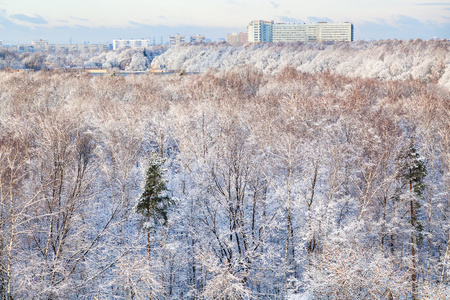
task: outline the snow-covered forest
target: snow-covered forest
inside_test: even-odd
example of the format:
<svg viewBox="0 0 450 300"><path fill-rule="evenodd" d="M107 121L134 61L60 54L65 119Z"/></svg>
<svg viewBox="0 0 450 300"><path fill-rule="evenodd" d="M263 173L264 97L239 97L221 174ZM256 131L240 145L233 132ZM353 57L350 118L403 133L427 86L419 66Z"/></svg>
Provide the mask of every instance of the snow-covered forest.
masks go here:
<svg viewBox="0 0 450 300"><path fill-rule="evenodd" d="M188 44L170 49L153 60L151 68L166 70L184 70L188 72L204 72L212 67L220 70L230 70L242 64L251 65L268 74L276 74L286 67L291 66L302 72L311 73L326 71L343 75L367 78L403 80L412 78L428 81L438 81L450 89L450 40L431 40L425 41L418 39L409 41L395 40L375 41L371 42L359 41L351 43L346 42L325 44L279 43L257 43L244 46L233 46L208 44L192 46Z"/></svg>
<svg viewBox="0 0 450 300"><path fill-rule="evenodd" d="M367 41L325 43L263 43L233 46L223 43L193 44L187 43L176 47L154 46L147 49L133 49L125 48L114 51L100 52L80 52L76 51L52 53L41 52L16 54L0 50L0 69L29 69L40 70L44 68L56 69L73 68L113 68L130 71L142 71L150 69L163 71L204 72L212 68L222 71L228 71L243 65L250 65L267 74L277 74L286 67L293 67L304 73L329 72L349 76L379 79L398 80L417 79L428 82L436 82L450 89L450 40L422 40L418 39L406 41L401 40Z"/></svg>
<svg viewBox="0 0 450 300"><path fill-rule="evenodd" d="M125 48L114 51L70 51L48 52L42 51L31 53L27 52L23 53L19 53L9 52L5 50L0 51L0 70L13 69L29 69L37 71L44 69L62 69L85 68L105 68L109 69L116 68L121 70L134 71L140 71L147 70L154 57L158 56L167 50L167 46L155 46L145 49L133 49Z"/></svg>
<svg viewBox="0 0 450 300"><path fill-rule="evenodd" d="M0 287L1 299L448 299L450 295L450 129L449 53L447 41L384 42L324 46L324 47L265 45L238 47L225 46L203 52L204 60L195 60L206 46L181 46L153 59L153 64L203 73L187 75L94 76L53 71L0 73ZM159 171L169 189L161 194L172 200L163 208L166 218L148 218L137 206L147 186L146 177ZM254 57L268 57L271 52L278 64L274 69L266 59L257 64ZM155 161L163 164L161 169L155 168ZM309 63L300 58L311 56ZM241 62L243 53L250 55Z"/></svg>

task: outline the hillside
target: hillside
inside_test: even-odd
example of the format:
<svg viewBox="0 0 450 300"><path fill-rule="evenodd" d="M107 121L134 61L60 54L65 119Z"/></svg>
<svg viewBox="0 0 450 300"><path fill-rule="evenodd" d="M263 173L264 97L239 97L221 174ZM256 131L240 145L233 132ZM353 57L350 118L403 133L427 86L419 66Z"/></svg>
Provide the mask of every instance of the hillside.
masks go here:
<svg viewBox="0 0 450 300"><path fill-rule="evenodd" d="M268 74L278 74L285 66L290 66L302 72L313 73L326 71L347 76L391 80L417 79L429 82L436 82L450 89L450 41L444 40L430 40L426 41L418 40L403 41L399 40L386 40L370 42L359 41L350 43L322 44L310 44L282 43L278 44L266 43L241 46L230 46L225 44L193 45L184 45L171 48L166 52L154 58L150 68L166 70L184 70L188 72L204 72L211 68L222 70L231 70L240 65L250 65Z"/></svg>

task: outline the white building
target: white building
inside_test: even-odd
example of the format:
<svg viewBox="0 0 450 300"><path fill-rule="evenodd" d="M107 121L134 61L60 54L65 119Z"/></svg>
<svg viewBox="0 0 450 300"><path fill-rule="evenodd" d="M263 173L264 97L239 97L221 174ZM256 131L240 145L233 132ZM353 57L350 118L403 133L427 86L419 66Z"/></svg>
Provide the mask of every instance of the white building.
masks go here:
<svg viewBox="0 0 450 300"><path fill-rule="evenodd" d="M149 39L128 39L122 40L124 39L120 39L118 40L113 40L113 50L116 50L120 48L126 48L124 47L135 48L147 48L153 45Z"/></svg>
<svg viewBox="0 0 450 300"><path fill-rule="evenodd" d="M272 29L273 30L272 37L272 42L292 42L301 41L306 42L306 28L303 24L285 23L274 23Z"/></svg>
<svg viewBox="0 0 450 300"><path fill-rule="evenodd" d="M71 52L76 51L95 52L102 51L106 51L110 50L110 44L51 44L47 41L43 41L37 40L39 41L32 41L32 45L22 44L7 47L2 49L12 52L34 52L47 51L52 52L67 51Z"/></svg>
<svg viewBox="0 0 450 300"><path fill-rule="evenodd" d="M272 21L255 20L255 21L250 22L248 26L248 42L272 42L272 32L274 22Z"/></svg>
<svg viewBox="0 0 450 300"><path fill-rule="evenodd" d="M248 26L248 42L294 42L298 41L306 43L311 42L338 41L353 41L353 24L347 22L343 23L332 23L322 22L310 24L290 23L276 23L272 21L265 21L257 20L251 22Z"/></svg>
<svg viewBox="0 0 450 300"><path fill-rule="evenodd" d="M40 39L38 40L36 40L31 42L32 46L36 49L46 48L49 44L49 41Z"/></svg>
<svg viewBox="0 0 450 300"><path fill-rule="evenodd" d="M317 25L318 36L318 40L323 41L353 41L353 25L350 23L336 23L319 22Z"/></svg>
<svg viewBox="0 0 450 300"><path fill-rule="evenodd" d="M194 36L190 36L190 42L193 43L206 43L206 36L198 34Z"/></svg>
<svg viewBox="0 0 450 300"><path fill-rule="evenodd" d="M169 36L169 45L179 45L185 42L185 36L183 35L179 35L177 32L177 34Z"/></svg>

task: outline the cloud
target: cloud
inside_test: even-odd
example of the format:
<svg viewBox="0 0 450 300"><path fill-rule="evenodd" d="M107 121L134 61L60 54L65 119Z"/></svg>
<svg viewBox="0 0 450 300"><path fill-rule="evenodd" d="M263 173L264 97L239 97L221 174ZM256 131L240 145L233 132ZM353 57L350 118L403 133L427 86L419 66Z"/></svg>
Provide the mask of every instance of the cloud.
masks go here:
<svg viewBox="0 0 450 300"><path fill-rule="evenodd" d="M240 27L232 26L228 27L196 26L183 25L175 26L154 26L135 23L134 26L117 27L95 26L79 25L75 26L66 24L58 26L49 26L46 24L32 26L28 26L23 23L15 23L13 19L8 14L5 9L0 9L0 28L1 34L0 39L3 40L3 45L12 45L24 43L29 44L34 40L40 39L47 40L53 44L63 44L68 43L72 39L72 43L81 43L88 40L91 44L102 43L112 43L112 40L120 38L155 38L158 44L162 38L164 42L168 42L169 36L177 32L187 37L198 33L206 35L207 38L215 41L219 38L223 38L228 34L232 32L241 32L246 30L245 27ZM160 18L164 19L167 16L161 15Z"/></svg>
<svg viewBox="0 0 450 300"><path fill-rule="evenodd" d="M281 22L294 23L305 23L299 19L289 17L285 16L280 16L279 19Z"/></svg>
<svg viewBox="0 0 450 300"><path fill-rule="evenodd" d="M419 3L415 5L424 6L445 6L450 5L450 2L446 2L448 3Z"/></svg>
<svg viewBox="0 0 450 300"><path fill-rule="evenodd" d="M308 22L314 23L321 22L332 22L334 21L328 18L324 18L314 17L312 16L307 18Z"/></svg>
<svg viewBox="0 0 450 300"><path fill-rule="evenodd" d="M13 14L15 15L11 15L10 17L17 20L26 22L34 24L41 25L48 24L48 23L43 17L36 15L35 17L31 17L23 14Z"/></svg>
<svg viewBox="0 0 450 300"><path fill-rule="evenodd" d="M395 23L398 25L406 27L410 27L425 26L425 23L422 22L417 19L415 19L411 17L402 15L399 15L395 17Z"/></svg>
<svg viewBox="0 0 450 300"><path fill-rule="evenodd" d="M234 5L240 6L240 5L237 1L231 0L227 0L228 3Z"/></svg>
<svg viewBox="0 0 450 300"><path fill-rule="evenodd" d="M279 4L273 1L270 1L270 3L276 10L280 5Z"/></svg>
<svg viewBox="0 0 450 300"><path fill-rule="evenodd" d="M245 27L231 27L191 26L187 25L179 26L154 26L141 24L137 26L117 27L107 27L103 26L97 27L85 26L81 25L75 26L71 26L65 25L52 27L38 25L31 28L21 24L16 24L6 17L3 18L0 12L0 28L8 28L8 30L2 30L2 35L3 45L7 45L21 43L29 44L31 41L39 39L47 40L52 44L63 44L68 43L72 37L72 43L81 43L88 40L91 44L102 43L112 43L113 39L126 38L144 38L151 39L155 38L158 44L162 38L164 42L168 42L169 36L177 32L187 37L191 35L200 34L206 35L207 38L215 41L219 38L224 38L228 33L245 31Z"/></svg>
<svg viewBox="0 0 450 300"><path fill-rule="evenodd" d="M71 16L70 18L74 20L83 21L83 22L87 22L90 20L86 18L82 18Z"/></svg>
<svg viewBox="0 0 450 300"><path fill-rule="evenodd" d="M25 34L31 30L31 29L25 25L19 24L14 23L11 19L7 14L6 10L0 10L0 29L8 29L3 31L1 38L3 41L3 45L13 42L21 42L32 41L23 38ZM35 39L35 37L32 38Z"/></svg>
<svg viewBox="0 0 450 300"><path fill-rule="evenodd" d="M406 16L400 15L395 18L394 23L381 20L378 22L364 22L355 26L355 39L401 39L405 40L418 38L426 40L436 37L441 38L450 38L450 23L440 24L429 22L422 22L419 20Z"/></svg>

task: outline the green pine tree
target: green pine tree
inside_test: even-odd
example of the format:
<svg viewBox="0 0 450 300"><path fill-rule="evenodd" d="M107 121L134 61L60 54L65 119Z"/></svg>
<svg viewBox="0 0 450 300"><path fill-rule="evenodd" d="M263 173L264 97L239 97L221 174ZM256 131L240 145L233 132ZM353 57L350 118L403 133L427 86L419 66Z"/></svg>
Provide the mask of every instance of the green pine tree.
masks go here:
<svg viewBox="0 0 450 300"><path fill-rule="evenodd" d="M417 149L414 144L414 139L415 138L411 137L410 142L407 148L403 151L399 157L398 161L399 171L399 176L402 180L405 185L409 185L410 190L414 192L420 198L425 187L424 179L427 174L427 169L424 161L421 157Z"/></svg>
<svg viewBox="0 0 450 300"><path fill-rule="evenodd" d="M408 186L410 192L414 193L417 197L410 197L410 224L413 229L415 229L411 234L411 266L412 274L411 272L412 295L411 299L413 300L417 299L417 294L416 290L417 282L417 276L415 258L415 246L421 242L422 238L422 225L417 219L417 212L420 208L420 205L418 201L422 196L423 191L425 187L424 179L427 174L427 169L424 161L421 157L415 145L413 137L411 137L408 147L402 152L397 161L398 167L398 177L403 183L402 187Z"/></svg>
<svg viewBox="0 0 450 300"><path fill-rule="evenodd" d="M155 153L149 161L149 165L146 176L146 182L143 194L138 200L134 210L143 216L142 225L143 230L147 231L147 246L149 261L151 257L150 235L159 225L166 225L168 218L169 207L174 203L173 199L167 195L168 189L166 183L163 178L163 172L164 174L163 165L165 160Z"/></svg>
<svg viewBox="0 0 450 300"><path fill-rule="evenodd" d="M425 188L424 178L426 177L427 173L426 165L414 143L414 139L412 136L408 145L397 159L398 169L398 176L402 183L402 189L408 186L409 191L414 193L416 197L411 197L410 201L411 209L411 225L415 228L417 236L416 242L420 244L422 237L421 233L423 228L421 223L417 218L417 212L420 208L419 198L420 200L422 198L422 194Z"/></svg>

